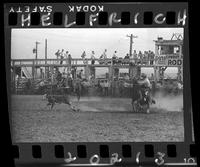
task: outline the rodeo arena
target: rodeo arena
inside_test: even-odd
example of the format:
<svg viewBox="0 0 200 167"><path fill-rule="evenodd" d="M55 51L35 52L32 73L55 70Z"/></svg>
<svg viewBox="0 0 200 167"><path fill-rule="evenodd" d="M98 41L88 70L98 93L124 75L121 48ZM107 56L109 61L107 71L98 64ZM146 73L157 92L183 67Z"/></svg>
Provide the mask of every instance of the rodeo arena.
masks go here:
<svg viewBox="0 0 200 167"><path fill-rule="evenodd" d="M45 59L38 59L38 42L33 50L34 59L11 59L11 101L13 133L13 140L17 142L86 142L93 141L97 142L134 141L184 141L183 116L183 35L174 33L171 39L163 39L161 36L154 40L155 46L155 51L148 50L143 52L132 48L132 34L130 37L130 50L124 55L118 55L117 50L111 55L107 55L107 49L103 50L101 55L96 55L94 50L87 54L84 50L79 58L73 58L69 50L61 49L55 50L54 59L48 58L48 53L47 40L45 40ZM168 68L175 68L177 72L172 76L168 76L165 72ZM99 69L105 72L101 75L96 75ZM151 69L152 73L146 73L144 69Z"/></svg>

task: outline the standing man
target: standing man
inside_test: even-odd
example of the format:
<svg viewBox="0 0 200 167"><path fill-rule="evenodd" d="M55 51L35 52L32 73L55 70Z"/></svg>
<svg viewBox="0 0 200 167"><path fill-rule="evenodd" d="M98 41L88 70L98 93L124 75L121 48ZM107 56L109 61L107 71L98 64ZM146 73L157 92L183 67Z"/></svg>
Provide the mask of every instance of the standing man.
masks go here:
<svg viewBox="0 0 200 167"><path fill-rule="evenodd" d="M138 56L139 60L139 64L142 64L143 60L143 55L141 51L139 51Z"/></svg>
<svg viewBox="0 0 200 167"><path fill-rule="evenodd" d="M71 70L71 65L72 57L70 53L68 56L68 63Z"/></svg>
<svg viewBox="0 0 200 167"><path fill-rule="evenodd" d="M68 58L69 52L67 50L64 55L64 56L66 60L66 64L68 64Z"/></svg>
<svg viewBox="0 0 200 167"><path fill-rule="evenodd" d="M59 58L61 53L59 49L55 54L56 56L57 62L58 64L58 60Z"/></svg>
<svg viewBox="0 0 200 167"><path fill-rule="evenodd" d="M64 54L64 49L62 49L62 51L60 53L60 60L61 58L60 64L64 63L63 62Z"/></svg>
<svg viewBox="0 0 200 167"><path fill-rule="evenodd" d="M92 51L91 56L91 64L94 65L95 63L95 53L96 52Z"/></svg>
<svg viewBox="0 0 200 167"><path fill-rule="evenodd" d="M103 53L103 58L104 60L107 59L107 49L105 49Z"/></svg>
<svg viewBox="0 0 200 167"><path fill-rule="evenodd" d="M86 56L86 52L84 51L81 56L81 57L83 60L83 64L86 64L85 58Z"/></svg>
<svg viewBox="0 0 200 167"><path fill-rule="evenodd" d="M58 59L60 54L60 51L59 48L55 54L57 59Z"/></svg>
<svg viewBox="0 0 200 167"><path fill-rule="evenodd" d="M108 96L109 83L109 81L107 79L104 84L105 94L105 96Z"/></svg>
<svg viewBox="0 0 200 167"><path fill-rule="evenodd" d="M66 60L66 65L68 65L68 58L69 52L67 50L64 54L65 62ZM64 71L65 73L65 71L67 67L68 66L65 66Z"/></svg>
<svg viewBox="0 0 200 167"><path fill-rule="evenodd" d="M112 57L112 64L114 65L117 61L117 51L114 51L114 53Z"/></svg>
<svg viewBox="0 0 200 167"><path fill-rule="evenodd" d="M154 63L155 53L154 55L153 51L151 51L150 56L150 65L153 65Z"/></svg>
<svg viewBox="0 0 200 167"><path fill-rule="evenodd" d="M119 96L122 97L123 95L123 88L124 90L123 85L123 81L121 80L119 80Z"/></svg>
<svg viewBox="0 0 200 167"><path fill-rule="evenodd" d="M61 58L60 65L64 64L63 63L64 55L62 54L61 53L60 60Z"/></svg>

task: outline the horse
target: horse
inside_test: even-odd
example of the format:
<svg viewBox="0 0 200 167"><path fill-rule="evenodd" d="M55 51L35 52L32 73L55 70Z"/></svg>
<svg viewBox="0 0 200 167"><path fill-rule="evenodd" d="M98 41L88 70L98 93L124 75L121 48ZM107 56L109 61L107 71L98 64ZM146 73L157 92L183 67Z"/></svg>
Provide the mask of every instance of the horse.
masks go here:
<svg viewBox="0 0 200 167"><path fill-rule="evenodd" d="M78 102L79 100L80 102L80 100L82 89L81 79L76 79L76 81L74 83L74 90L76 94Z"/></svg>
<svg viewBox="0 0 200 167"><path fill-rule="evenodd" d="M149 113L149 109L151 104L155 104L156 103L154 99L151 97L149 88L147 88L140 86L137 82L137 80L134 80L133 82L132 99L132 103L133 111L135 112L139 112L143 111L147 113Z"/></svg>
<svg viewBox="0 0 200 167"><path fill-rule="evenodd" d="M132 92L131 96L132 102L133 112L138 112L137 105L140 103L138 103L142 98L142 94L141 93L139 84L138 84L136 79L133 80Z"/></svg>

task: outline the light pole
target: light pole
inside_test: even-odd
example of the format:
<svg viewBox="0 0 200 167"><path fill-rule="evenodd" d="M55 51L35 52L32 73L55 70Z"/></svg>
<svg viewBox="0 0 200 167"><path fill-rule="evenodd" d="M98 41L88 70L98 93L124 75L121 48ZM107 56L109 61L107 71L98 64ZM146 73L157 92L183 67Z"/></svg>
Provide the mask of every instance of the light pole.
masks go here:
<svg viewBox="0 0 200 167"><path fill-rule="evenodd" d="M38 63L37 64L38 52L38 44L39 44L41 43L37 41L35 42L36 46L33 50L33 53L35 53L35 59L36 63L33 64L36 64L36 67ZM35 75L37 78L37 67L35 69Z"/></svg>
<svg viewBox="0 0 200 167"><path fill-rule="evenodd" d="M129 52L131 58L132 55L132 50L133 38L138 38L138 36L134 36L133 34L129 35L126 36L130 38L130 51Z"/></svg>

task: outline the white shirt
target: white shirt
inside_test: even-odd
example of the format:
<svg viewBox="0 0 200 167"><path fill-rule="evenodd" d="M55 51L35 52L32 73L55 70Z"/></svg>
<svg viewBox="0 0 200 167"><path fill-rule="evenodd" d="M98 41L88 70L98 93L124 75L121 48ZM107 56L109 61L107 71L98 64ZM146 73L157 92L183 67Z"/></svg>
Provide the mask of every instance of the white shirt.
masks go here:
<svg viewBox="0 0 200 167"><path fill-rule="evenodd" d="M95 59L95 56L94 55L96 54L92 53L91 55L91 59Z"/></svg>
<svg viewBox="0 0 200 167"><path fill-rule="evenodd" d="M143 85L143 84L147 87L151 88L151 84L148 78L148 77L143 80L138 81L139 84Z"/></svg>

